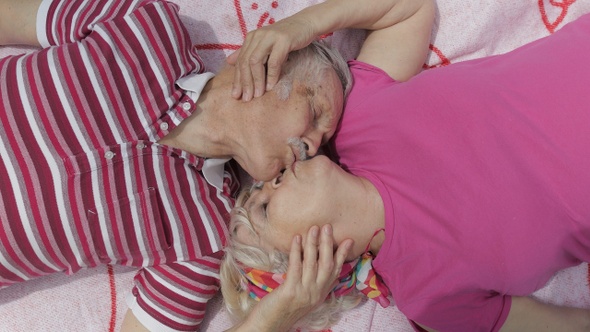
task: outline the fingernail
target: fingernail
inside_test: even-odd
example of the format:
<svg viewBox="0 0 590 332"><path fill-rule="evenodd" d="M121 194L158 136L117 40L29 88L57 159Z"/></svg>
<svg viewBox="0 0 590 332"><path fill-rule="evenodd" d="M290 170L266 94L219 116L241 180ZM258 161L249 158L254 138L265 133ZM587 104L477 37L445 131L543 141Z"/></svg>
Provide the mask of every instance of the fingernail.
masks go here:
<svg viewBox="0 0 590 332"><path fill-rule="evenodd" d="M325 234L330 235L332 234L332 228L330 224L328 224L323 227Z"/></svg>
<svg viewBox="0 0 590 332"><path fill-rule="evenodd" d="M251 97L252 99L250 92L248 91L243 91L242 95L242 99L245 101L250 101Z"/></svg>
<svg viewBox="0 0 590 332"><path fill-rule="evenodd" d="M259 97L262 96L263 93L260 89L256 88L255 91L255 97Z"/></svg>
<svg viewBox="0 0 590 332"><path fill-rule="evenodd" d="M300 235L296 235L295 238L295 240L297 244L301 244L301 242L302 240Z"/></svg>
<svg viewBox="0 0 590 332"><path fill-rule="evenodd" d="M317 237L319 232L318 229L318 227L314 226L312 229L312 235L313 237Z"/></svg>
<svg viewBox="0 0 590 332"><path fill-rule="evenodd" d="M235 88L233 88L231 93L234 98L238 97L238 89L234 87Z"/></svg>
<svg viewBox="0 0 590 332"><path fill-rule="evenodd" d="M266 91L268 91L272 90L272 85L269 83L267 83L266 86Z"/></svg>

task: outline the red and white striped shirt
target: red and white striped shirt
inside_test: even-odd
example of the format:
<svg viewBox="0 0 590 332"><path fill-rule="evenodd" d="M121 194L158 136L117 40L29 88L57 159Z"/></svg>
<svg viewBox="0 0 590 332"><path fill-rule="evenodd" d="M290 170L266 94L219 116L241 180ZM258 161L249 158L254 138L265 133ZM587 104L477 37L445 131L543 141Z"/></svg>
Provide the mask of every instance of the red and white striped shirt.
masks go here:
<svg viewBox="0 0 590 332"><path fill-rule="evenodd" d="M169 2L44 0L38 13L38 35L46 48L30 54L0 59L0 287L61 271L69 273L101 264L118 264L141 267L136 277L131 308L144 325L153 329L195 330L203 317L206 303L218 291L218 272L221 250L227 236L226 221L238 183L227 166L221 191L206 182L201 171L205 159L156 143L196 109L194 102L175 82L186 75L203 72L203 67L179 18L177 6Z"/></svg>

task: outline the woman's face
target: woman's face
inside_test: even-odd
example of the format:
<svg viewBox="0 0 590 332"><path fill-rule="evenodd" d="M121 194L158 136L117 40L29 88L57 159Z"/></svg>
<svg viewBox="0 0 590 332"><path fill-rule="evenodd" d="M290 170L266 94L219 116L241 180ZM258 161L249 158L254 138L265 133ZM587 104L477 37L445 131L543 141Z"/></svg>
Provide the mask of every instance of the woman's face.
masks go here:
<svg viewBox="0 0 590 332"><path fill-rule="evenodd" d="M342 217L343 203L336 195L339 182L346 173L337 165L324 156L318 156L309 160L296 162L286 169L282 175L254 190L245 204L245 208L249 211L251 223L255 231L259 234L260 243L254 241L246 229L237 229L236 234L240 240L252 245L259 246L267 250L274 249L284 252L288 252L293 238L296 234L305 234L312 225L333 224ZM335 238L336 244L343 240Z"/></svg>

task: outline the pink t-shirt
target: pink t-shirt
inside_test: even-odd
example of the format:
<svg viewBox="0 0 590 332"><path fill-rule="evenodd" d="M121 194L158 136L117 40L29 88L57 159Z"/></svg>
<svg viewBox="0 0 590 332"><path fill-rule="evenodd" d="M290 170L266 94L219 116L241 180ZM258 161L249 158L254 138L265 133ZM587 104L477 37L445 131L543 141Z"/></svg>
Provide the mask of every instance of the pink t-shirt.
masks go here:
<svg viewBox="0 0 590 332"><path fill-rule="evenodd" d="M355 82L333 144L340 164L352 173L369 179L380 192L385 206L386 238L373 266L388 285L399 308L410 320L441 331L497 331L505 321L511 306L511 296L525 296L542 287L556 271L590 260L590 62L590 16L586 16L548 38L540 40L507 54L425 71L404 84L396 82L378 68L356 61L350 63Z"/></svg>

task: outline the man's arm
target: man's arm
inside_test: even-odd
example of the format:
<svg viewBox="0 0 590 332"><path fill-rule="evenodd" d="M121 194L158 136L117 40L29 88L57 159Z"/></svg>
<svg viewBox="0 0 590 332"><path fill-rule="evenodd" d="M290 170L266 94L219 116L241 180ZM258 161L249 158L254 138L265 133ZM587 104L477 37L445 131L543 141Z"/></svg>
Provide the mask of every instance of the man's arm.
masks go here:
<svg viewBox="0 0 590 332"><path fill-rule="evenodd" d="M149 332L149 331L146 327L142 325L136 317L131 310L127 310L127 311L121 326L121 332Z"/></svg>
<svg viewBox="0 0 590 332"><path fill-rule="evenodd" d="M348 28L367 29L369 33L361 49L358 59L380 68L396 80L405 81L420 71L427 55L433 22L435 15L435 5L433 0L398 0L376 1L341 0L329 0L307 8L285 19L253 31L248 34L241 49L228 58L228 62L237 66L232 97L248 100L253 96L260 96L264 91L272 88L279 78L281 67L290 51L300 49L306 46L319 36L341 29Z"/></svg>
<svg viewBox="0 0 590 332"><path fill-rule="evenodd" d="M36 31L37 12L40 6L41 0L0 0L0 45L26 45L39 46Z"/></svg>

